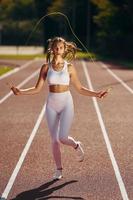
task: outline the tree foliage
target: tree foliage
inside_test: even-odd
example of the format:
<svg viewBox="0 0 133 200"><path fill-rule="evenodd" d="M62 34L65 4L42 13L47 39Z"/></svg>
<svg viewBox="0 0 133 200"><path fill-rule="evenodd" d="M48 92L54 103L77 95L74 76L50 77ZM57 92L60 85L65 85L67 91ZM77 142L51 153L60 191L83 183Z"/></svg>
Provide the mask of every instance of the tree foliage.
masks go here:
<svg viewBox="0 0 133 200"><path fill-rule="evenodd" d="M61 12L65 14L66 14L75 33L83 43L86 43L86 32L87 26L88 8L88 0L77 0L79 1L73 0L54 0L52 4L48 9L48 13L55 12ZM74 37L66 20L62 16L58 17L52 16L52 17L58 24L60 28L60 33L66 38L70 40L72 40L78 43L78 42L75 37ZM78 45L80 45L79 43Z"/></svg>
<svg viewBox="0 0 133 200"><path fill-rule="evenodd" d="M1 3L1 14L0 18L1 20L5 20L9 18L13 20L19 20L32 19L36 17L36 12L35 5L33 0L18 0L20 1L14 0L15 1L11 0L2 0Z"/></svg>
<svg viewBox="0 0 133 200"><path fill-rule="evenodd" d="M133 57L132 53L133 39L133 0L77 0L38 0L0 0L0 30L2 34L2 44L17 44L15 45L25 44L26 39L33 29L34 26L39 19L43 16L49 13L54 12L62 12L67 15L74 30L74 31L81 41L88 47L100 52L117 56L125 56L129 58ZM57 16L53 15L55 16L48 17L39 24L28 44L33 44L46 45L47 39L57 35L65 37L66 39L75 41L78 45L80 45L72 34L68 25L65 19L61 16Z"/></svg>
<svg viewBox="0 0 133 200"><path fill-rule="evenodd" d="M132 57L133 34L133 14L131 11L132 6L133 8L133 3L129 0L124 0L120 1L114 0L91 0L94 5L96 6L97 10L96 14L93 17L94 23L98 24L97 25L97 33L96 37L98 46L101 51L118 56L123 56Z"/></svg>
<svg viewBox="0 0 133 200"><path fill-rule="evenodd" d="M34 1L32 0L26 0L28 1L22 0L18 0L20 1L14 0L2 0L0 6L1 15L0 16L0 22L2 29L2 44L7 45L14 45L12 44L21 45L25 45L26 40L32 29L37 20L37 14ZM40 41L38 36L42 37L42 30L38 29L36 33L33 36L31 42L30 40L30 44L41 44L42 42Z"/></svg>

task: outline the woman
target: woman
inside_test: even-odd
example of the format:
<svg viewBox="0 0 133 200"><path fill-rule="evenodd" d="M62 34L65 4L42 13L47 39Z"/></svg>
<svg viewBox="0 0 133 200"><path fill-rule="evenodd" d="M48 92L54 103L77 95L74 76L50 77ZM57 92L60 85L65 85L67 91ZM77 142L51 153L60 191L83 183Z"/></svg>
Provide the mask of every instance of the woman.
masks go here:
<svg viewBox="0 0 133 200"><path fill-rule="evenodd" d="M79 80L74 66L66 61L67 57L71 55L71 59L74 58L77 48L75 44L71 42L67 42L67 41L60 37L56 37L48 41L49 43L47 53L47 63L42 66L39 77L37 83L34 87L26 89L19 89L13 86L11 88L15 95L29 95L39 93L44 84L46 77L49 87L49 92L46 105L46 117L50 134L51 135L53 156L55 161L56 166L56 170L53 179L58 179L58 180L62 178L62 168L61 157L60 146L59 142L74 148L80 162L84 160L84 152L81 144L79 141L75 141L72 137L68 136L69 132L72 122L74 113L73 100L69 88L70 79L73 84L78 92L83 95L96 97L101 98L107 95L107 91L101 91L99 92L91 91L86 88L82 86Z"/></svg>

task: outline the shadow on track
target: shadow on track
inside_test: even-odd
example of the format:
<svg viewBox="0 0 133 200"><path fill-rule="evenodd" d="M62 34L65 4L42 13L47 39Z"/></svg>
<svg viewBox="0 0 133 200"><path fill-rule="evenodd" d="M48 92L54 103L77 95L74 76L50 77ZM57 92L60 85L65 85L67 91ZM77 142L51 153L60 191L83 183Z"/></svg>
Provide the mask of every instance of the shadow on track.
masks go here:
<svg viewBox="0 0 133 200"><path fill-rule="evenodd" d="M57 180L53 180L51 181L50 181L44 184L37 188L27 191L21 193L16 196L15 198L11 199L12 200L33 200L37 199L42 200L58 198L59 199L70 199L85 200L84 198L71 196L51 196L51 195L53 192L62 188L69 184L71 184L77 182L77 180L74 180L66 182L57 186L51 187L53 188L47 189L47 188L56 182L57 182Z"/></svg>

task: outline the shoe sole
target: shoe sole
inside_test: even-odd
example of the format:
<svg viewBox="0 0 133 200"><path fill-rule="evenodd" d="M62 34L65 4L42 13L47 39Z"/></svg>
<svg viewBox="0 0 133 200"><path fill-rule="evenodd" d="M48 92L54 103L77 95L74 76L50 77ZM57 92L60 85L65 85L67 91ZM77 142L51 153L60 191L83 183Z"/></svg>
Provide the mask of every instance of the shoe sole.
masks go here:
<svg viewBox="0 0 133 200"><path fill-rule="evenodd" d="M82 144L79 140L79 144L83 152L83 158L78 160L79 162L83 162L84 160L84 152L82 146Z"/></svg>
<svg viewBox="0 0 133 200"><path fill-rule="evenodd" d="M53 180L59 180L63 178L63 176L62 176L58 178L53 178Z"/></svg>

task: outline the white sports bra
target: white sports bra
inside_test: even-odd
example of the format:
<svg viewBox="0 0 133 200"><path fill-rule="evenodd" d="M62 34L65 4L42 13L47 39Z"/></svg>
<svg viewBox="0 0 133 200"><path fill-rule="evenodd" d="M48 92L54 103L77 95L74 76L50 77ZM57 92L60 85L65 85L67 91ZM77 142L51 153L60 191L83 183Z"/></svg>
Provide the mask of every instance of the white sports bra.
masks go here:
<svg viewBox="0 0 133 200"><path fill-rule="evenodd" d="M57 85L55 84L64 85L69 85L70 80L69 71L68 73L67 63L68 65L67 61L64 61L64 66L62 70L58 71L54 70L51 63L50 62L49 67L47 75L47 81L49 85Z"/></svg>

